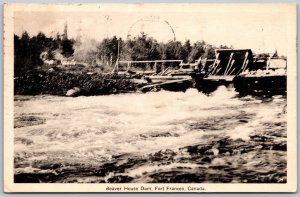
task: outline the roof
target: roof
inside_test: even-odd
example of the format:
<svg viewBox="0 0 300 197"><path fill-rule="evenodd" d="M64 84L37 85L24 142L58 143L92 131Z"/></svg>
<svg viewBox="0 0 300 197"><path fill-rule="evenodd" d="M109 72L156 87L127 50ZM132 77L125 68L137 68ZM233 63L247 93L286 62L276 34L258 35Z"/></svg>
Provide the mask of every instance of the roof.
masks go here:
<svg viewBox="0 0 300 197"><path fill-rule="evenodd" d="M250 49L216 49L215 52L247 52L247 51L252 53L252 50Z"/></svg>

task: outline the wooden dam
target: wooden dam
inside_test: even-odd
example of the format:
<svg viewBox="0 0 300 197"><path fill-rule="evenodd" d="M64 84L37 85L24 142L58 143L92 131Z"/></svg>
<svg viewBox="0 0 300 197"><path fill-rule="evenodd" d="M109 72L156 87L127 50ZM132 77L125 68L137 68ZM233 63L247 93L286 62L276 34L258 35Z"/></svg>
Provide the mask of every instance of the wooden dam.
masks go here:
<svg viewBox="0 0 300 197"><path fill-rule="evenodd" d="M215 59L200 58L193 63L185 63L181 60L158 60L136 61L117 61L113 71L119 75L123 75L138 84L141 92L156 91L162 89L174 91L185 91L187 88L194 87L205 93L210 93L217 89L221 85L231 88L235 88L239 92L243 94L254 93L273 94L285 94L286 92L287 69L286 60L275 55L263 59L255 57L250 49L215 49ZM144 64L144 70L138 70L138 64Z"/></svg>

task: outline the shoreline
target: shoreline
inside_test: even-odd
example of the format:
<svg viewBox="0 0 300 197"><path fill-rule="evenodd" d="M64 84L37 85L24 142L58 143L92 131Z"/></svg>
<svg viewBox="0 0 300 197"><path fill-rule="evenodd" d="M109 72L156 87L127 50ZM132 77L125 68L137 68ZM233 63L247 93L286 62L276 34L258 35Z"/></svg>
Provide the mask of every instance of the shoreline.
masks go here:
<svg viewBox="0 0 300 197"><path fill-rule="evenodd" d="M59 71L54 71L50 72L44 71L30 71L32 72L25 73L24 76L19 76L14 79L14 94L17 95L32 95L30 96L45 94L57 96L85 96L102 95L106 95L122 93L132 92L137 90L137 84L133 83L128 79L124 77L113 74L106 75L95 73L91 74L85 73L74 73ZM68 91L73 89L77 90L72 93L72 92L68 95Z"/></svg>
<svg viewBox="0 0 300 197"><path fill-rule="evenodd" d="M112 74L68 72L62 71L50 71L34 70L26 73L22 76L14 77L14 95L32 96L41 95L64 96L72 97L83 96L112 95L126 93L142 93L161 90L183 92L190 88L195 88L199 91L209 95L215 91L219 87L223 85L230 88L230 85L218 84L211 84L212 82L206 80L191 79L193 80L180 84L170 84L165 87L159 87L155 88L155 83L146 83L148 84L137 82L134 77L124 75ZM237 78L232 83L232 88L242 96L250 95L255 96L263 96L286 95L285 91L280 91L273 87L273 89L263 88L257 88L261 91L255 91L255 89L247 89L250 82ZM148 90L141 89L148 86L154 86ZM237 84L238 81L242 84ZM255 82L251 82L251 84Z"/></svg>

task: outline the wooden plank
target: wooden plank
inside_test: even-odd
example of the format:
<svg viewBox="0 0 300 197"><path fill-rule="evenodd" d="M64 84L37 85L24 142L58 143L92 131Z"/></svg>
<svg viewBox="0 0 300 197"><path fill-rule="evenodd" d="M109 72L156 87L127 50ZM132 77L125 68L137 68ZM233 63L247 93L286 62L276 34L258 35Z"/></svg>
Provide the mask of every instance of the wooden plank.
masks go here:
<svg viewBox="0 0 300 197"><path fill-rule="evenodd" d="M188 75L187 77L187 75L171 76L158 76L156 75L152 76L148 76L144 78L150 82L155 83L160 83L169 81L178 80L191 80L192 78L192 77Z"/></svg>
<svg viewBox="0 0 300 197"><path fill-rule="evenodd" d="M234 70L233 68L232 70L232 67L235 62L234 58L231 63L230 69L227 71L227 75L231 75ZM231 70L231 71L230 72L230 70Z"/></svg>
<svg viewBox="0 0 300 197"><path fill-rule="evenodd" d="M155 79L168 79L172 80L175 79L173 80L180 79L192 79L192 77L188 75L186 76L182 75L184 76L149 76L146 78Z"/></svg>
<svg viewBox="0 0 300 197"><path fill-rule="evenodd" d="M133 63L153 63L157 62L155 63L171 62L180 62L180 63L184 61L182 60L144 60L142 61L119 61L119 63L128 63L128 62L132 64Z"/></svg>
<svg viewBox="0 0 300 197"><path fill-rule="evenodd" d="M157 87L169 84L186 82L187 81L191 81L191 79L183 79L179 80L170 80L166 82L159 83L147 85L142 87L142 88L139 89L141 90L151 88Z"/></svg>
<svg viewBox="0 0 300 197"><path fill-rule="evenodd" d="M231 68L233 64L231 64L232 59L234 54L235 53L231 52L229 61L228 62L225 70L224 75L228 75L227 74Z"/></svg>
<svg viewBox="0 0 300 197"><path fill-rule="evenodd" d="M203 79L203 80L214 81L224 80L225 81L233 81L233 80L235 76L229 76L231 75L223 76L219 75L221 76L210 76Z"/></svg>
<svg viewBox="0 0 300 197"><path fill-rule="evenodd" d="M222 51L231 52L243 52L247 51L248 52L252 50L250 49L217 49L214 51L218 52Z"/></svg>

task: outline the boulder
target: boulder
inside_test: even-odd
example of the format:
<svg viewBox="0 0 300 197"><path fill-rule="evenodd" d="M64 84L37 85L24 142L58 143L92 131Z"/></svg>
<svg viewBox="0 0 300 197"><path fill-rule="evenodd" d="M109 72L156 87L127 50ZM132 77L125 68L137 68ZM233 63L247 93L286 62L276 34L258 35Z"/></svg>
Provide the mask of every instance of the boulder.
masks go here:
<svg viewBox="0 0 300 197"><path fill-rule="evenodd" d="M66 94L66 96L74 97L79 95L80 91L81 90L77 87L75 87L73 88L68 90Z"/></svg>

